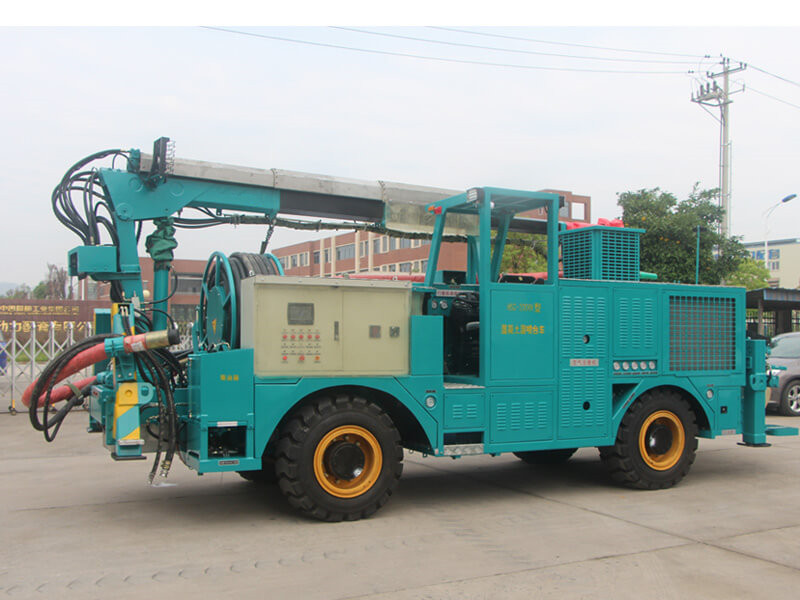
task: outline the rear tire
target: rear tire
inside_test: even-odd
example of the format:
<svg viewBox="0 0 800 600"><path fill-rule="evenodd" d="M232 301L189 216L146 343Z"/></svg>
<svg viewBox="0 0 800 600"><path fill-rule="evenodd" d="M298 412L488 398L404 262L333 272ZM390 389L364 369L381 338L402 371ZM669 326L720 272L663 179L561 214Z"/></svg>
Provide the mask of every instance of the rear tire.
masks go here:
<svg viewBox="0 0 800 600"><path fill-rule="evenodd" d="M643 489L660 489L674 486L687 474L694 461L697 447L697 428L695 416L687 402L676 392L669 390L654 390L646 393L633 404L623 418L618 431L616 442L613 446L600 448L600 454L614 481L628 487Z"/></svg>
<svg viewBox="0 0 800 600"><path fill-rule="evenodd" d="M577 451L577 448L561 449L537 451L517 452L513 453L516 457L529 464L534 465L554 465L564 463L570 459L573 454Z"/></svg>
<svg viewBox="0 0 800 600"><path fill-rule="evenodd" d="M779 413L784 416L791 416L795 417L800 416L800 380L790 381L787 385L782 394L778 409Z"/></svg>
<svg viewBox="0 0 800 600"><path fill-rule="evenodd" d="M276 471L280 488L292 506L307 515L325 521L357 520L371 515L386 503L397 486L402 470L403 451L398 432L389 416L377 405L363 398L352 396L339 396L335 398L322 397L303 407L282 428L277 446Z"/></svg>

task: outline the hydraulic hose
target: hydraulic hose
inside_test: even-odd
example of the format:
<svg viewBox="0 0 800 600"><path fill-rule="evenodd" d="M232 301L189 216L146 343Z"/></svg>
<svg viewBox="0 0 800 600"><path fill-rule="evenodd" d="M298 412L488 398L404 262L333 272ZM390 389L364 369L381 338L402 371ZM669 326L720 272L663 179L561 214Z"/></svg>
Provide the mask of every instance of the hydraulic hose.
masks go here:
<svg viewBox="0 0 800 600"><path fill-rule="evenodd" d="M81 351L71 359L67 363L57 374L52 384L55 384L71 375L96 363L108 359L104 343L101 342L89 348ZM53 403L67 398L73 392L69 386L62 386L55 389L51 389L49 402ZM26 406L30 406L33 393L42 376L28 386L22 397L22 403ZM42 407L47 399L43 393L39 398L37 407ZM89 383L88 378L76 383L75 386L80 388Z"/></svg>
<svg viewBox="0 0 800 600"><path fill-rule="evenodd" d="M62 379L93 363L89 362L92 358L102 361L106 355L104 346L105 340L115 336L111 334L100 334L86 339L64 350L47 365L39 378L30 385L23 395L23 403L28 405L30 422L35 429L43 432L46 440L50 442L54 439L67 413L75 406L81 403L92 387L86 379L78 383L86 384L81 387L75 386L67 386L54 390L55 385ZM69 398L67 402L53 417L48 415L53 399L53 393L57 391L55 402ZM39 412L42 408L41 419ZM34 397L38 401L31 401Z"/></svg>
<svg viewBox="0 0 800 600"><path fill-rule="evenodd" d="M22 401L28 407L31 424L36 430L43 431L47 441L53 440L66 414L75 406L82 403L83 399L90 391L95 378L89 377L78 382L55 388L58 382L77 372L110 357L106 345L109 338L119 338L119 334L101 334L86 339L66 349L53 359L45 368L40 377L25 390ZM117 346L113 352L138 353L165 347L179 342L180 338L177 330L151 332L123 337L119 342L112 342L112 347ZM66 399L69 402L50 418L48 412L52 404ZM41 420L39 413L42 408Z"/></svg>

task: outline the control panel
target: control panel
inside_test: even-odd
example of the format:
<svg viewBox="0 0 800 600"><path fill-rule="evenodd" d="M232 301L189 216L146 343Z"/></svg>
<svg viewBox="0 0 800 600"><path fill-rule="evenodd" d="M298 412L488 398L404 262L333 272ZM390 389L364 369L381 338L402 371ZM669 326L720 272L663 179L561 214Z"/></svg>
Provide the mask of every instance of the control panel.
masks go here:
<svg viewBox="0 0 800 600"><path fill-rule="evenodd" d="M408 373L411 300L411 282L263 276L256 276L243 281L241 291L242 314L241 329L242 348L254 348L255 372L256 376L353 375L399 375Z"/></svg>
<svg viewBox="0 0 800 600"><path fill-rule="evenodd" d="M280 347L281 361L286 362L293 360L303 362L307 361L320 362L322 358L323 339L319 329L309 328L285 328L281 330L280 339Z"/></svg>

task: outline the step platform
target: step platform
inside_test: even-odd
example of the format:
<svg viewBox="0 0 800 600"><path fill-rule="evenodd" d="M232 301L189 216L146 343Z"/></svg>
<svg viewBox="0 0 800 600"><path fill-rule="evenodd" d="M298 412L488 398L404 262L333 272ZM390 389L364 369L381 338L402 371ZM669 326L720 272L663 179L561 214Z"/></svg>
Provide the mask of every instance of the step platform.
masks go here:
<svg viewBox="0 0 800 600"><path fill-rule="evenodd" d="M793 427L777 425L767 424L765 426L765 431L766 435L779 436L796 436L800 433L797 427Z"/></svg>

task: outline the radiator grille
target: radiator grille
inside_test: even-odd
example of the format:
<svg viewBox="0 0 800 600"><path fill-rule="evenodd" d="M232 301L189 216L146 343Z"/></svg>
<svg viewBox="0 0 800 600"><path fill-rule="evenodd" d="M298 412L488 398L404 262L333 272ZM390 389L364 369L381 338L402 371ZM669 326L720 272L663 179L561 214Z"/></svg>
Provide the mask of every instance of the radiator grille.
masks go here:
<svg viewBox="0 0 800 600"><path fill-rule="evenodd" d="M670 316L670 369L676 371L695 371L730 370L735 368L735 299L683 296L671 296L669 300Z"/></svg>
<svg viewBox="0 0 800 600"><path fill-rule="evenodd" d="M639 262L640 251L639 244L639 233L621 230L619 231L603 230L601 237L601 279L608 280L639 280L640 267Z"/></svg>
<svg viewBox="0 0 800 600"><path fill-rule="evenodd" d="M592 268L592 238L588 235L579 235L583 231L575 231L573 232L566 232L561 234L562 246L562 258L564 277L578 279L593 279Z"/></svg>
<svg viewBox="0 0 800 600"><path fill-rule="evenodd" d="M574 279L615 280L638 281L640 277L640 245L639 240L642 230L600 226L580 228L562 232L560 236L562 247L562 258L564 277Z"/></svg>

